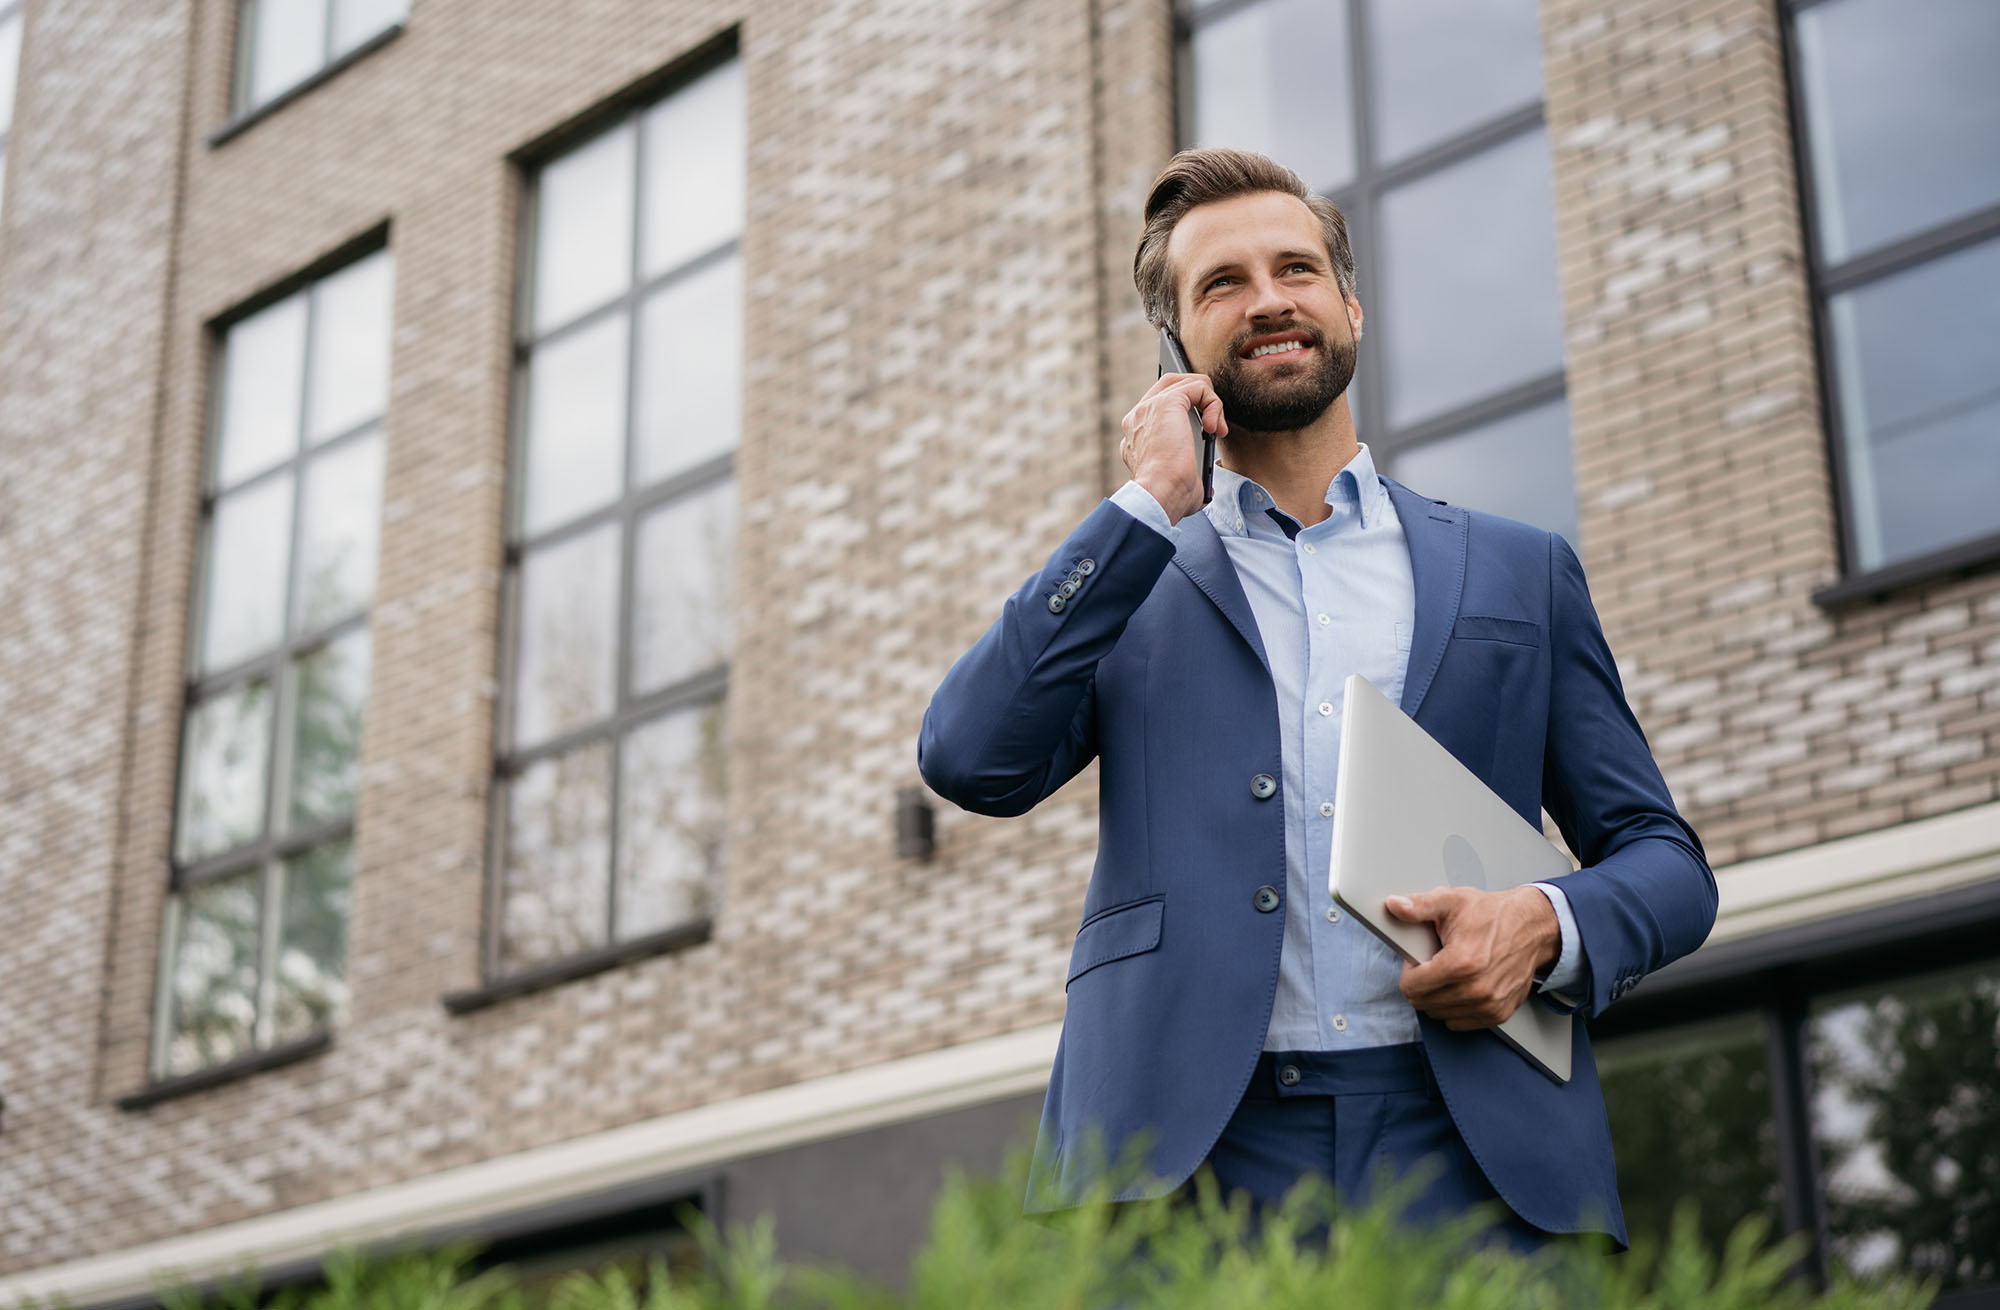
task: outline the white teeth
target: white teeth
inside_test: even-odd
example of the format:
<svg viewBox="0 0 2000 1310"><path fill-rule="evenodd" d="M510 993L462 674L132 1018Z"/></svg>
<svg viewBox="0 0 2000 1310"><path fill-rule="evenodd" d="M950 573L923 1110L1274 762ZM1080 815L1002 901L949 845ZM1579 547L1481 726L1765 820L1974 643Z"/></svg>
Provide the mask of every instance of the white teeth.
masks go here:
<svg viewBox="0 0 2000 1310"><path fill-rule="evenodd" d="M1257 358L1277 353L1303 349L1304 343L1296 341L1287 341L1260 346L1250 352L1250 358Z"/></svg>

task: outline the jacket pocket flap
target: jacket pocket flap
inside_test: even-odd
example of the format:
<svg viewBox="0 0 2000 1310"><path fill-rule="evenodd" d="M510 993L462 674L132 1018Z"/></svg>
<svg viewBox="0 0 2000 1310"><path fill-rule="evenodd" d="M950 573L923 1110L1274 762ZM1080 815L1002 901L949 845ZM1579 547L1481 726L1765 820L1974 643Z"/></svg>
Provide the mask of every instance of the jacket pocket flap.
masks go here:
<svg viewBox="0 0 2000 1310"><path fill-rule="evenodd" d="M1155 949L1161 941L1164 897L1155 897L1104 912L1088 921L1077 934L1071 957L1066 987L1080 976L1103 964Z"/></svg>
<svg viewBox="0 0 2000 1310"><path fill-rule="evenodd" d="M1531 621L1490 616L1462 615L1456 620L1453 631L1454 638L1498 641L1539 648L1543 643L1541 625Z"/></svg>

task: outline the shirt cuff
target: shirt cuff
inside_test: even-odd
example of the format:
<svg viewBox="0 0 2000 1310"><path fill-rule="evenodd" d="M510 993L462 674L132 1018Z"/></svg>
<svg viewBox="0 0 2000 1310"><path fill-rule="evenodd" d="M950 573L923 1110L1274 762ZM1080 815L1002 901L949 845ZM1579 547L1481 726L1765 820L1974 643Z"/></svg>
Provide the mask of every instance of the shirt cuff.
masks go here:
<svg viewBox="0 0 2000 1310"><path fill-rule="evenodd" d="M1555 885L1546 881L1530 884L1542 891L1549 901L1558 921L1561 938L1560 952L1557 960L1545 978L1538 980L1536 990L1564 1007L1575 1008L1581 1002L1571 995L1583 980L1584 961L1580 947L1580 935L1573 912L1565 894Z"/></svg>
<svg viewBox="0 0 2000 1310"><path fill-rule="evenodd" d="M1177 529L1170 521L1165 511L1153 495L1134 480L1128 480L1109 498L1111 502L1171 541L1177 541Z"/></svg>

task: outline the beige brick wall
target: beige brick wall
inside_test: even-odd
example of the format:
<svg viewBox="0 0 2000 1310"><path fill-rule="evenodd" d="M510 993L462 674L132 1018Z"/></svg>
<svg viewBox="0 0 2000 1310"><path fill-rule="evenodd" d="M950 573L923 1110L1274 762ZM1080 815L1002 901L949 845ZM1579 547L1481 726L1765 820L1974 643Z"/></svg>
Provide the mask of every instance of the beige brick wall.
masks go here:
<svg viewBox="0 0 2000 1310"><path fill-rule="evenodd" d="M935 861L894 858L893 794L914 781L915 728L936 679L1052 546L1117 479L1116 420L1153 376L1153 346L1129 286L1143 190L1173 145L1167 0L771 0L554 6L523 0L413 0L408 28L386 46L217 148L203 139L225 117L232 0L32 0L0 252L0 891L24 942L0 954L0 1273L180 1233L737 1094L1052 1020L1095 831L1089 775L1027 818L996 823L941 808ZM2000 584L1991 573L1825 614L1808 600L1836 562L1777 35L1764 0L1545 0L1543 8L1585 557L1640 715L1718 863L2000 796ZM518 149L738 24L749 93L748 335L728 885L713 941L453 1018L438 997L477 982L495 668ZM111 1103L143 1082L170 824L209 344L203 324L386 220L396 264L392 398L350 956L354 1013L322 1056L133 1113Z"/></svg>

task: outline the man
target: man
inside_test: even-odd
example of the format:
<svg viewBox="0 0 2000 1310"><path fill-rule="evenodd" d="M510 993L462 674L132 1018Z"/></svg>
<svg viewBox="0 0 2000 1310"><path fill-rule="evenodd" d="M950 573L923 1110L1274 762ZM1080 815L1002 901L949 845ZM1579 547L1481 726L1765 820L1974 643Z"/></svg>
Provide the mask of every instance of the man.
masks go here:
<svg viewBox="0 0 2000 1310"><path fill-rule="evenodd" d="M1342 216L1283 167L1243 151L1200 150L1177 155L1151 189L1134 275L1151 321L1177 329L1195 373L1163 376L1125 416L1121 452L1132 478L1077 528L938 687L919 742L922 774L941 795L982 814L1021 814L1100 758L1100 846L1069 968L1065 1027L1046 1101L1028 1204L1036 1212L1077 1204L1109 1156L1142 1141L1151 1178L1122 1188L1118 1200L1166 1194L1206 1163L1224 1186L1270 1204L1306 1173L1330 1179L1349 1202L1366 1202L1377 1179L1430 1160L1431 1182L1409 1213L1421 1221L1501 1198L1515 1244L1587 1229L1625 1238L1602 1099L1584 1027L1575 1024L1573 1079L1558 1085L1484 1030L1527 1002L1596 1014L1649 972L1697 947L1712 926L1717 894L1697 837L1679 817L1626 702L1574 553L1560 536L1423 498L1378 474L1356 436L1346 394L1364 325ZM1584 866L1560 883L1496 892L1451 887L1390 904L1400 918L1433 923L1443 950L1423 967L1408 966L1332 903L1326 887L1343 680L1361 672L1532 823L1545 805ZM1189 407L1220 440L1213 503L1204 509Z"/></svg>

